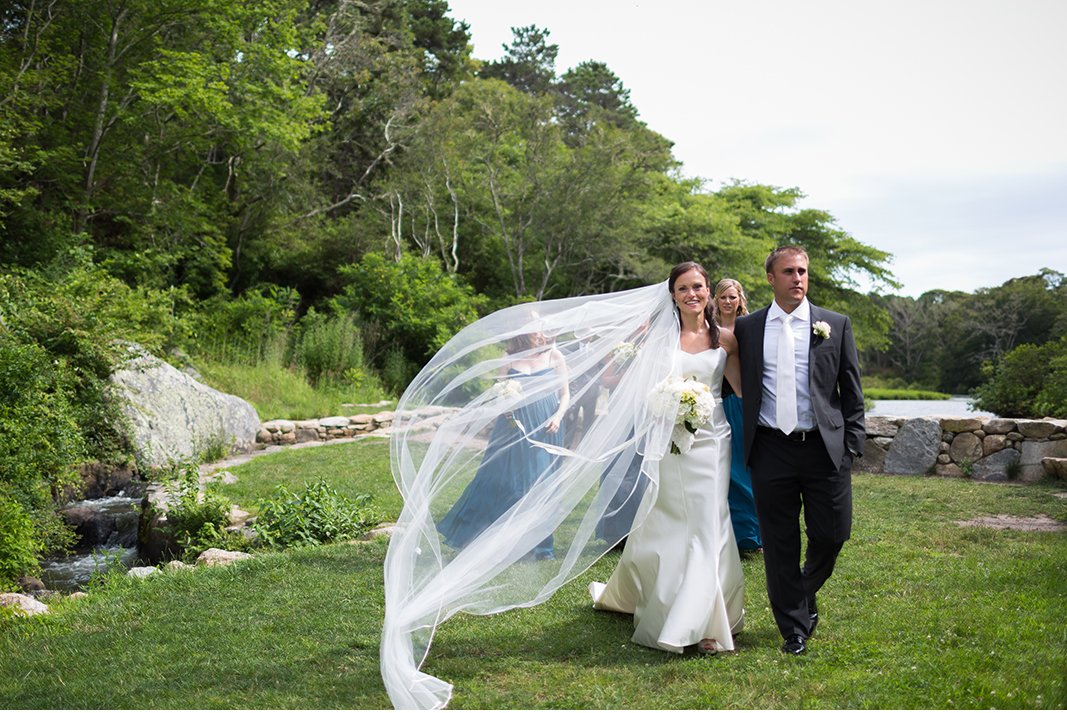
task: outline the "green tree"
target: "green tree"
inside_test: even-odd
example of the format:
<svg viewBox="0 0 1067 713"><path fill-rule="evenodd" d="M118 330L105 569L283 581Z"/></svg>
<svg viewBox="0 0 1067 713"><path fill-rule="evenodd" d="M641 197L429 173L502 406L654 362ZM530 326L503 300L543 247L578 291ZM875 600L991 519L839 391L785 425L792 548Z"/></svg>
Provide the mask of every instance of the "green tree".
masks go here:
<svg viewBox="0 0 1067 713"><path fill-rule="evenodd" d="M342 294L330 301L335 313L355 313L361 322L365 349L380 368L390 347L397 347L410 363L421 366L459 330L478 317L478 309L485 301L460 279L445 272L436 260L405 254L396 262L380 254L368 252L359 263L342 267L341 273L347 282Z"/></svg>
<svg viewBox="0 0 1067 713"><path fill-rule="evenodd" d="M548 43L549 30L530 25L525 27L511 28L514 36L511 46L503 45L506 57L484 65L479 74L482 78L503 80L521 92L532 95L545 94L551 90L556 79L555 64L559 49L558 45Z"/></svg>
<svg viewBox="0 0 1067 713"><path fill-rule="evenodd" d="M1041 345L1025 344L1011 349L996 360L986 362L981 369L986 381L972 391L975 407L1009 418L1067 418L1067 337Z"/></svg>

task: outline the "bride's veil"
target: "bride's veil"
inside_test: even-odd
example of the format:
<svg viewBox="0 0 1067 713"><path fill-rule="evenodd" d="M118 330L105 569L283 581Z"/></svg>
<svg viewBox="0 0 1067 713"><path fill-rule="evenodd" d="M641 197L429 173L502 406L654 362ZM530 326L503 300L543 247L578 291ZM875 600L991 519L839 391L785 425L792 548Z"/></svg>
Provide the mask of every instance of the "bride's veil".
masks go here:
<svg viewBox="0 0 1067 713"><path fill-rule="evenodd" d="M443 708L451 696L452 685L420 671L436 627L459 611L483 615L542 602L566 582L583 572L641 520L653 499L640 496L657 487L659 460L669 442L673 419L649 413L648 397L657 383L677 372L680 324L665 282L629 291L519 305L496 312L464 328L437 353L404 392L396 410L391 443L392 474L405 500L385 560L385 618L381 644L381 673L391 700L397 709ZM511 438L502 449L548 449L552 461L522 498L459 551L444 544L436 525L460 497L484 457L489 436L497 419L558 391L561 379L553 372L522 378L518 389L497 375L499 367L517 355L505 355L506 345L518 335L543 334L565 357L572 406L590 388L601 395L597 415L588 414L578 439L566 447L540 443L537 424L521 424L523 438ZM554 560L543 561L530 556L549 534L554 538Z"/></svg>

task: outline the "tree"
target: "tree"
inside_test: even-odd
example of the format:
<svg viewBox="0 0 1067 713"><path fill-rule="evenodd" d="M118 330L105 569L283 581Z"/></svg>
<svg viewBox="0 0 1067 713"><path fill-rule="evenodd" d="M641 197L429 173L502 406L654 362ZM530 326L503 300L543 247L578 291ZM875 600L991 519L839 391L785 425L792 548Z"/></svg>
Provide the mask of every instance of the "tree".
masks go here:
<svg viewBox="0 0 1067 713"><path fill-rule="evenodd" d="M462 233L465 243L458 246L458 259L469 266L472 285L494 296L511 295L511 299L542 298L603 289L607 281L606 270L620 254L630 252L642 198L650 193L657 177L672 161L665 141L639 124L624 130L605 122L594 124L582 145L569 146L563 139L551 96L524 94L497 80L481 80L458 88L452 97L435 107L425 120L406 164L406 175L423 177L408 185L408 207L429 202L451 213L451 239L444 241L455 249ZM431 201L413 199L418 188L433 196ZM425 249L429 242L419 237L417 241Z"/></svg>
<svg viewBox="0 0 1067 713"><path fill-rule="evenodd" d="M503 45L506 56L483 67L479 74L482 78L503 80L521 92L534 95L549 93L556 79L555 64L559 49L558 45L546 42L550 32L531 25L525 27L511 28L514 36L512 46Z"/></svg>
<svg viewBox="0 0 1067 713"><path fill-rule="evenodd" d="M587 61L564 73L555 89L557 100L556 112L564 126L564 133L571 145L577 142L591 130L593 124L599 121L608 121L620 128L632 126L637 121L637 109L630 103L629 90L624 88L622 81L603 62Z"/></svg>

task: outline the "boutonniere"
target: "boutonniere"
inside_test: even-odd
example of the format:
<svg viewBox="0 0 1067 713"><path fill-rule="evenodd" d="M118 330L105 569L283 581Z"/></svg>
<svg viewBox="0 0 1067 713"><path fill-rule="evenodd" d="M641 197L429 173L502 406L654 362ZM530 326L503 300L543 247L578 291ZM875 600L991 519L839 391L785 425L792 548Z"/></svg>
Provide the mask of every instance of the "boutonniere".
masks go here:
<svg viewBox="0 0 1067 713"><path fill-rule="evenodd" d="M818 321L813 324L813 331L815 335L824 339L828 339L830 337L831 327L826 321Z"/></svg>

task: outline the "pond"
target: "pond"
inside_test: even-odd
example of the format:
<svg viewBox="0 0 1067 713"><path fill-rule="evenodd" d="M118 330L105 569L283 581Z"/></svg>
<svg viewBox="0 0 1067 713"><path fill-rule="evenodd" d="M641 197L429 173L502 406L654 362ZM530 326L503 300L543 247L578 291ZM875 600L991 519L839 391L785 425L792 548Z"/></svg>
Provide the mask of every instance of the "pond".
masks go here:
<svg viewBox="0 0 1067 713"><path fill-rule="evenodd" d="M879 416L911 418L940 415L960 417L996 417L993 413L986 411L974 411L970 409L972 399L967 396L954 396L949 400L874 400L875 408L867 412L867 416Z"/></svg>

